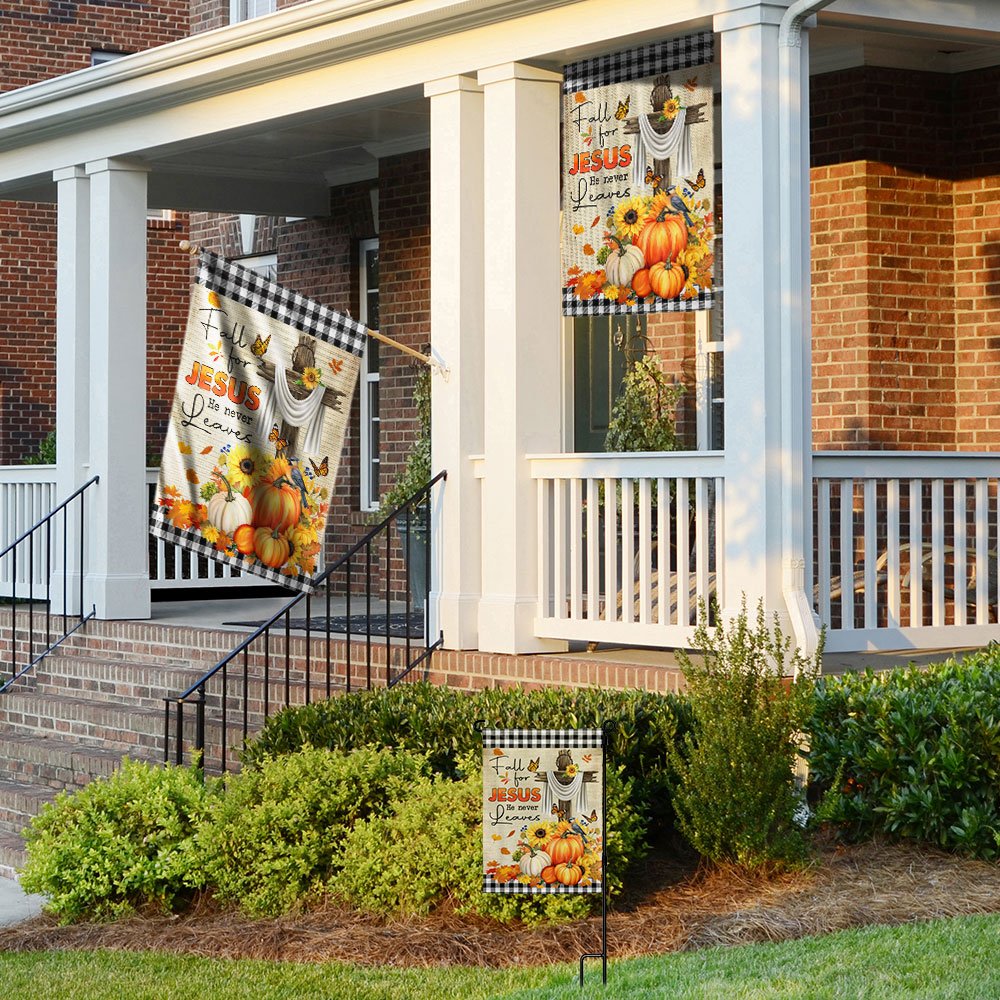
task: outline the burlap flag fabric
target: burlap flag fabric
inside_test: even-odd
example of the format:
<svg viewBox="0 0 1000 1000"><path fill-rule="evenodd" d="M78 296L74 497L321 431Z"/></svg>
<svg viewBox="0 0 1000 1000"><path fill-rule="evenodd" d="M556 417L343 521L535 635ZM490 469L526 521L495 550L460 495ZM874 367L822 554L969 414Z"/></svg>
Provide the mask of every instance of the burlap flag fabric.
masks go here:
<svg viewBox="0 0 1000 1000"><path fill-rule="evenodd" d="M285 288L253 271L204 251L200 254L160 471L156 504L152 517L152 534L190 551L297 590L310 592L322 549L325 526L367 330L353 319Z"/></svg>

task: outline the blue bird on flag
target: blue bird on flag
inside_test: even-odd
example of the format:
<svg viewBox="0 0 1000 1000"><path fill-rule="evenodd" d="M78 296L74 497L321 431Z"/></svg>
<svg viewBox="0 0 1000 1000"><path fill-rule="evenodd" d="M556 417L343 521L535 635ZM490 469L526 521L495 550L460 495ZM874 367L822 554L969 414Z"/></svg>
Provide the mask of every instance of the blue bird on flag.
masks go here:
<svg viewBox="0 0 1000 1000"><path fill-rule="evenodd" d="M300 491L303 508L308 508L308 503L305 482L301 471L298 467L298 458L290 458L290 468L289 477L296 488Z"/></svg>

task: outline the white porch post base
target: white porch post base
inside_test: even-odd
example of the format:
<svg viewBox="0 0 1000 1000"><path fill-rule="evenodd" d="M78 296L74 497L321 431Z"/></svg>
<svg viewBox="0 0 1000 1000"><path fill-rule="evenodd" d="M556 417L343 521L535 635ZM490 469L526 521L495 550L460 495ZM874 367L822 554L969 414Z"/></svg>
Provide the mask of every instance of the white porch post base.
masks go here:
<svg viewBox="0 0 1000 1000"><path fill-rule="evenodd" d="M438 613L438 625L444 637L444 647L450 649L477 649L478 638L480 593L468 594L440 593L432 596L432 601L436 596Z"/></svg>
<svg viewBox="0 0 1000 1000"><path fill-rule="evenodd" d="M145 473L146 433L146 169L117 160L99 160L87 164L91 190L90 295L91 467L101 480L91 491L88 545L90 556L85 592L101 619L144 619L150 617L150 588L148 576L149 515Z"/></svg>
<svg viewBox="0 0 1000 1000"><path fill-rule="evenodd" d="M484 91L485 269L480 279L491 291L485 300L484 475L482 482L482 599L479 609L479 649L490 652L517 653L566 649L565 642L537 638L534 627L538 595L538 499L527 455L561 450L561 320L559 223L559 164L560 74L519 63L508 63L482 70L477 78Z"/></svg>
<svg viewBox="0 0 1000 1000"><path fill-rule="evenodd" d="M537 614L537 601L533 598L520 598L491 595L482 599L479 605L480 648L492 652L526 653L531 652L564 652L568 647L567 641L537 638L534 634L534 621Z"/></svg>

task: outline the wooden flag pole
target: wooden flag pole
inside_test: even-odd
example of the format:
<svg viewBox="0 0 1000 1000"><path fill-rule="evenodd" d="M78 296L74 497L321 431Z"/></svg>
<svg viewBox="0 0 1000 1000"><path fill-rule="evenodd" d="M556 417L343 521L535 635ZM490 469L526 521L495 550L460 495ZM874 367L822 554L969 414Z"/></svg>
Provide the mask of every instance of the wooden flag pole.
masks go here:
<svg viewBox="0 0 1000 1000"><path fill-rule="evenodd" d="M367 335L387 345L392 347L409 356L426 364L447 380L451 371L435 359L411 348L373 329L366 328ZM180 240L179 249L195 257L199 252L201 248L194 245L189 240Z"/></svg>

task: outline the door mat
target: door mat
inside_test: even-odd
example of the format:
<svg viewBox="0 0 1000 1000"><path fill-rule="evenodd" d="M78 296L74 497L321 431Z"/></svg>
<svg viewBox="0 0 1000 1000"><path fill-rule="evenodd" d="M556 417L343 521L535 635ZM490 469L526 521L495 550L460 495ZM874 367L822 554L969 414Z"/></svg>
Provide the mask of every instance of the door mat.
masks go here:
<svg viewBox="0 0 1000 1000"><path fill-rule="evenodd" d="M408 617L405 612L385 614L338 616L314 616L310 618L292 618L288 626L293 630L326 633L329 621L329 631L333 634L346 634L349 628L351 635L363 635L369 632L373 635L400 638L422 639L424 635L424 611L411 611ZM265 624L266 620L224 622L224 625L255 628ZM279 630L284 628L284 618L279 618L272 627Z"/></svg>

